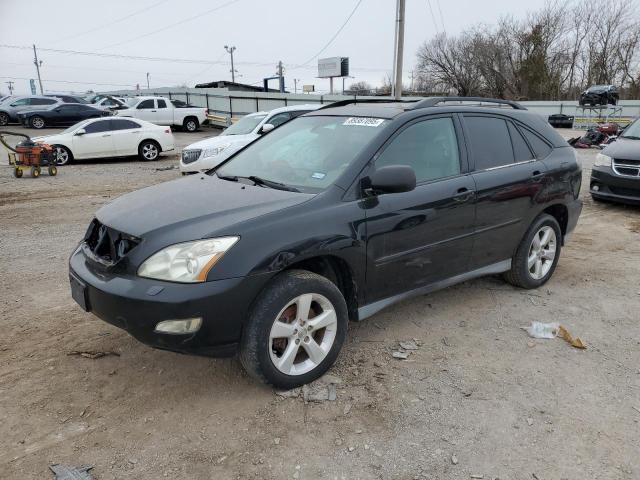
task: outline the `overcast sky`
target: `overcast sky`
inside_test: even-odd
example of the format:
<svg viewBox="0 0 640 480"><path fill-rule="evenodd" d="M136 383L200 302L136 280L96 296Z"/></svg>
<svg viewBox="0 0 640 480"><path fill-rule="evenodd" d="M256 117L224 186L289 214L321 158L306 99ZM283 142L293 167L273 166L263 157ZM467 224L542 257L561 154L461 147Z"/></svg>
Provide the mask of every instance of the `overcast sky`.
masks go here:
<svg viewBox="0 0 640 480"><path fill-rule="evenodd" d="M98 91L146 85L146 72L150 73L150 87L172 86L218 80L230 79L229 55L224 50L224 44L237 46L234 57L238 74L236 81L261 84L262 78L275 74L277 60L284 62L287 89L293 91L295 78L302 84L315 84L317 92L329 91L329 80L317 78L317 59L313 58L333 37L357 4L359 0L102 0L0 0L0 93L7 93L6 80L15 81L15 93L28 93L30 78L36 78L32 50L5 47L37 45L42 66L41 71L45 90L82 92L91 89ZM379 86L385 74L392 72L395 0L362 0L360 6L332 43L321 53L320 57L345 56L350 57L352 79L346 79L346 85L361 79ZM407 0L405 34L404 77L408 83L418 46L438 31L454 34L476 23L494 24L497 18L508 14L523 18L528 11L542 7L544 0L513 1L509 0ZM101 57L43 50L52 49L215 62L221 63L214 64ZM338 78L336 88L343 86Z"/></svg>

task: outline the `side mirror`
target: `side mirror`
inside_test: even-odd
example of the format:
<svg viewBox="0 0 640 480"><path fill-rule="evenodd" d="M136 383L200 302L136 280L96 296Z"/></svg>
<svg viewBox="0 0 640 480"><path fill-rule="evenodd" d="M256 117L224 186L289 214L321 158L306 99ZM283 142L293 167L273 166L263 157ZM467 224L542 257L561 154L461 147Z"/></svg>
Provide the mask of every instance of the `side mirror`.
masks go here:
<svg viewBox="0 0 640 480"><path fill-rule="evenodd" d="M411 191L416 188L416 177L415 172L412 167L404 165L392 165L378 168L370 177L370 186L364 190L370 194L402 193Z"/></svg>
<svg viewBox="0 0 640 480"><path fill-rule="evenodd" d="M275 129L275 126L272 124L267 123L263 125L260 131L261 134L264 134L269 132Z"/></svg>
<svg viewBox="0 0 640 480"><path fill-rule="evenodd" d="M86 130L83 128L81 128L77 130L75 134L77 136L81 136L86 134Z"/></svg>

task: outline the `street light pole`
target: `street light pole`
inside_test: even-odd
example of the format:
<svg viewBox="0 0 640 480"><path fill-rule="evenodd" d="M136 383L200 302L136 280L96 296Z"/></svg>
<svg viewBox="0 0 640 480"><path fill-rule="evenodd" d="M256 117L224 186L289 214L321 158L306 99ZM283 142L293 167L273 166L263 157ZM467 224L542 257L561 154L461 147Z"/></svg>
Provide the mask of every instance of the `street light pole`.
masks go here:
<svg viewBox="0 0 640 480"><path fill-rule="evenodd" d="M400 100L402 93L402 76L403 58L404 36L405 6L405 0L397 0L396 11L395 46L394 44L394 75L392 87L392 93L396 100Z"/></svg>
<svg viewBox="0 0 640 480"><path fill-rule="evenodd" d="M230 47L226 45L224 47L226 51L230 54L231 60L231 68L232 82L235 83L235 72L234 65L233 54L236 49L235 45Z"/></svg>

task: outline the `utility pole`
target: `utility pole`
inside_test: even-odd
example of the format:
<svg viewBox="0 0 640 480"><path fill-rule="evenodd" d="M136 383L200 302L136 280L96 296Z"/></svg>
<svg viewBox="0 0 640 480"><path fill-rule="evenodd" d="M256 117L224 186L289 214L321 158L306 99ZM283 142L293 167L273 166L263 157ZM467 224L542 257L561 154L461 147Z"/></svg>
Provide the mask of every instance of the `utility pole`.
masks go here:
<svg viewBox="0 0 640 480"><path fill-rule="evenodd" d="M38 61L37 53L35 44L33 44L34 58L34 63L36 67L37 71L37 73L40 89L41 95L43 95L44 94L40 72L40 66L42 65L42 61Z"/></svg>
<svg viewBox="0 0 640 480"><path fill-rule="evenodd" d="M293 79L294 83L294 93L298 94L297 93L297 83L301 80L299 79L294 79L296 78Z"/></svg>
<svg viewBox="0 0 640 480"><path fill-rule="evenodd" d="M284 81L283 70L284 70L282 61L279 61L277 67L277 75L279 78L279 89L281 93L284 93L285 89L285 85Z"/></svg>
<svg viewBox="0 0 640 480"><path fill-rule="evenodd" d="M8 81L4 83L6 83L8 84L9 94L12 95L13 93L13 81Z"/></svg>
<svg viewBox="0 0 640 480"><path fill-rule="evenodd" d="M226 45L224 47L226 51L230 54L231 60L231 68L232 82L235 83L235 72L234 65L233 54L236 49L235 45L230 47Z"/></svg>
<svg viewBox="0 0 640 480"><path fill-rule="evenodd" d="M146 74L147 85L147 89L150 89L150 79L149 81L150 74L148 71Z"/></svg>
<svg viewBox="0 0 640 480"><path fill-rule="evenodd" d="M411 92L415 91L414 90L414 80L415 76L414 74L414 70L411 70L410 73L410 81L411 79L410 88Z"/></svg>
<svg viewBox="0 0 640 480"><path fill-rule="evenodd" d="M396 100L400 100L402 93L402 76L403 58L404 36L405 6L405 0L397 0L396 11L396 15L394 55L394 67L393 71L394 75L392 87L392 93Z"/></svg>

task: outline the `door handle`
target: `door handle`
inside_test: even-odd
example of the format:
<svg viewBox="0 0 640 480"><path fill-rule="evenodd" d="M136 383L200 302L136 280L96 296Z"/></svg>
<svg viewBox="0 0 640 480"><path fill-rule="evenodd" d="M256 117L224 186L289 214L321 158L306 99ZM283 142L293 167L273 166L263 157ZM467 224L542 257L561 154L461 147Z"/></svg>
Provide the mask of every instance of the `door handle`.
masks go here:
<svg viewBox="0 0 640 480"><path fill-rule="evenodd" d="M461 187L463 188L458 189L454 195L453 196L454 201L462 203L468 201L473 196L475 192L465 187Z"/></svg>
<svg viewBox="0 0 640 480"><path fill-rule="evenodd" d="M533 171L532 176L533 179L538 180L542 178L544 174L545 173L538 170L534 170L536 171Z"/></svg>
<svg viewBox="0 0 640 480"><path fill-rule="evenodd" d="M151 110L152 113L156 113L158 111L156 110Z"/></svg>
<svg viewBox="0 0 640 480"><path fill-rule="evenodd" d="M101 136L103 137L109 137L112 135L108 134L104 134L104 135Z"/></svg>

